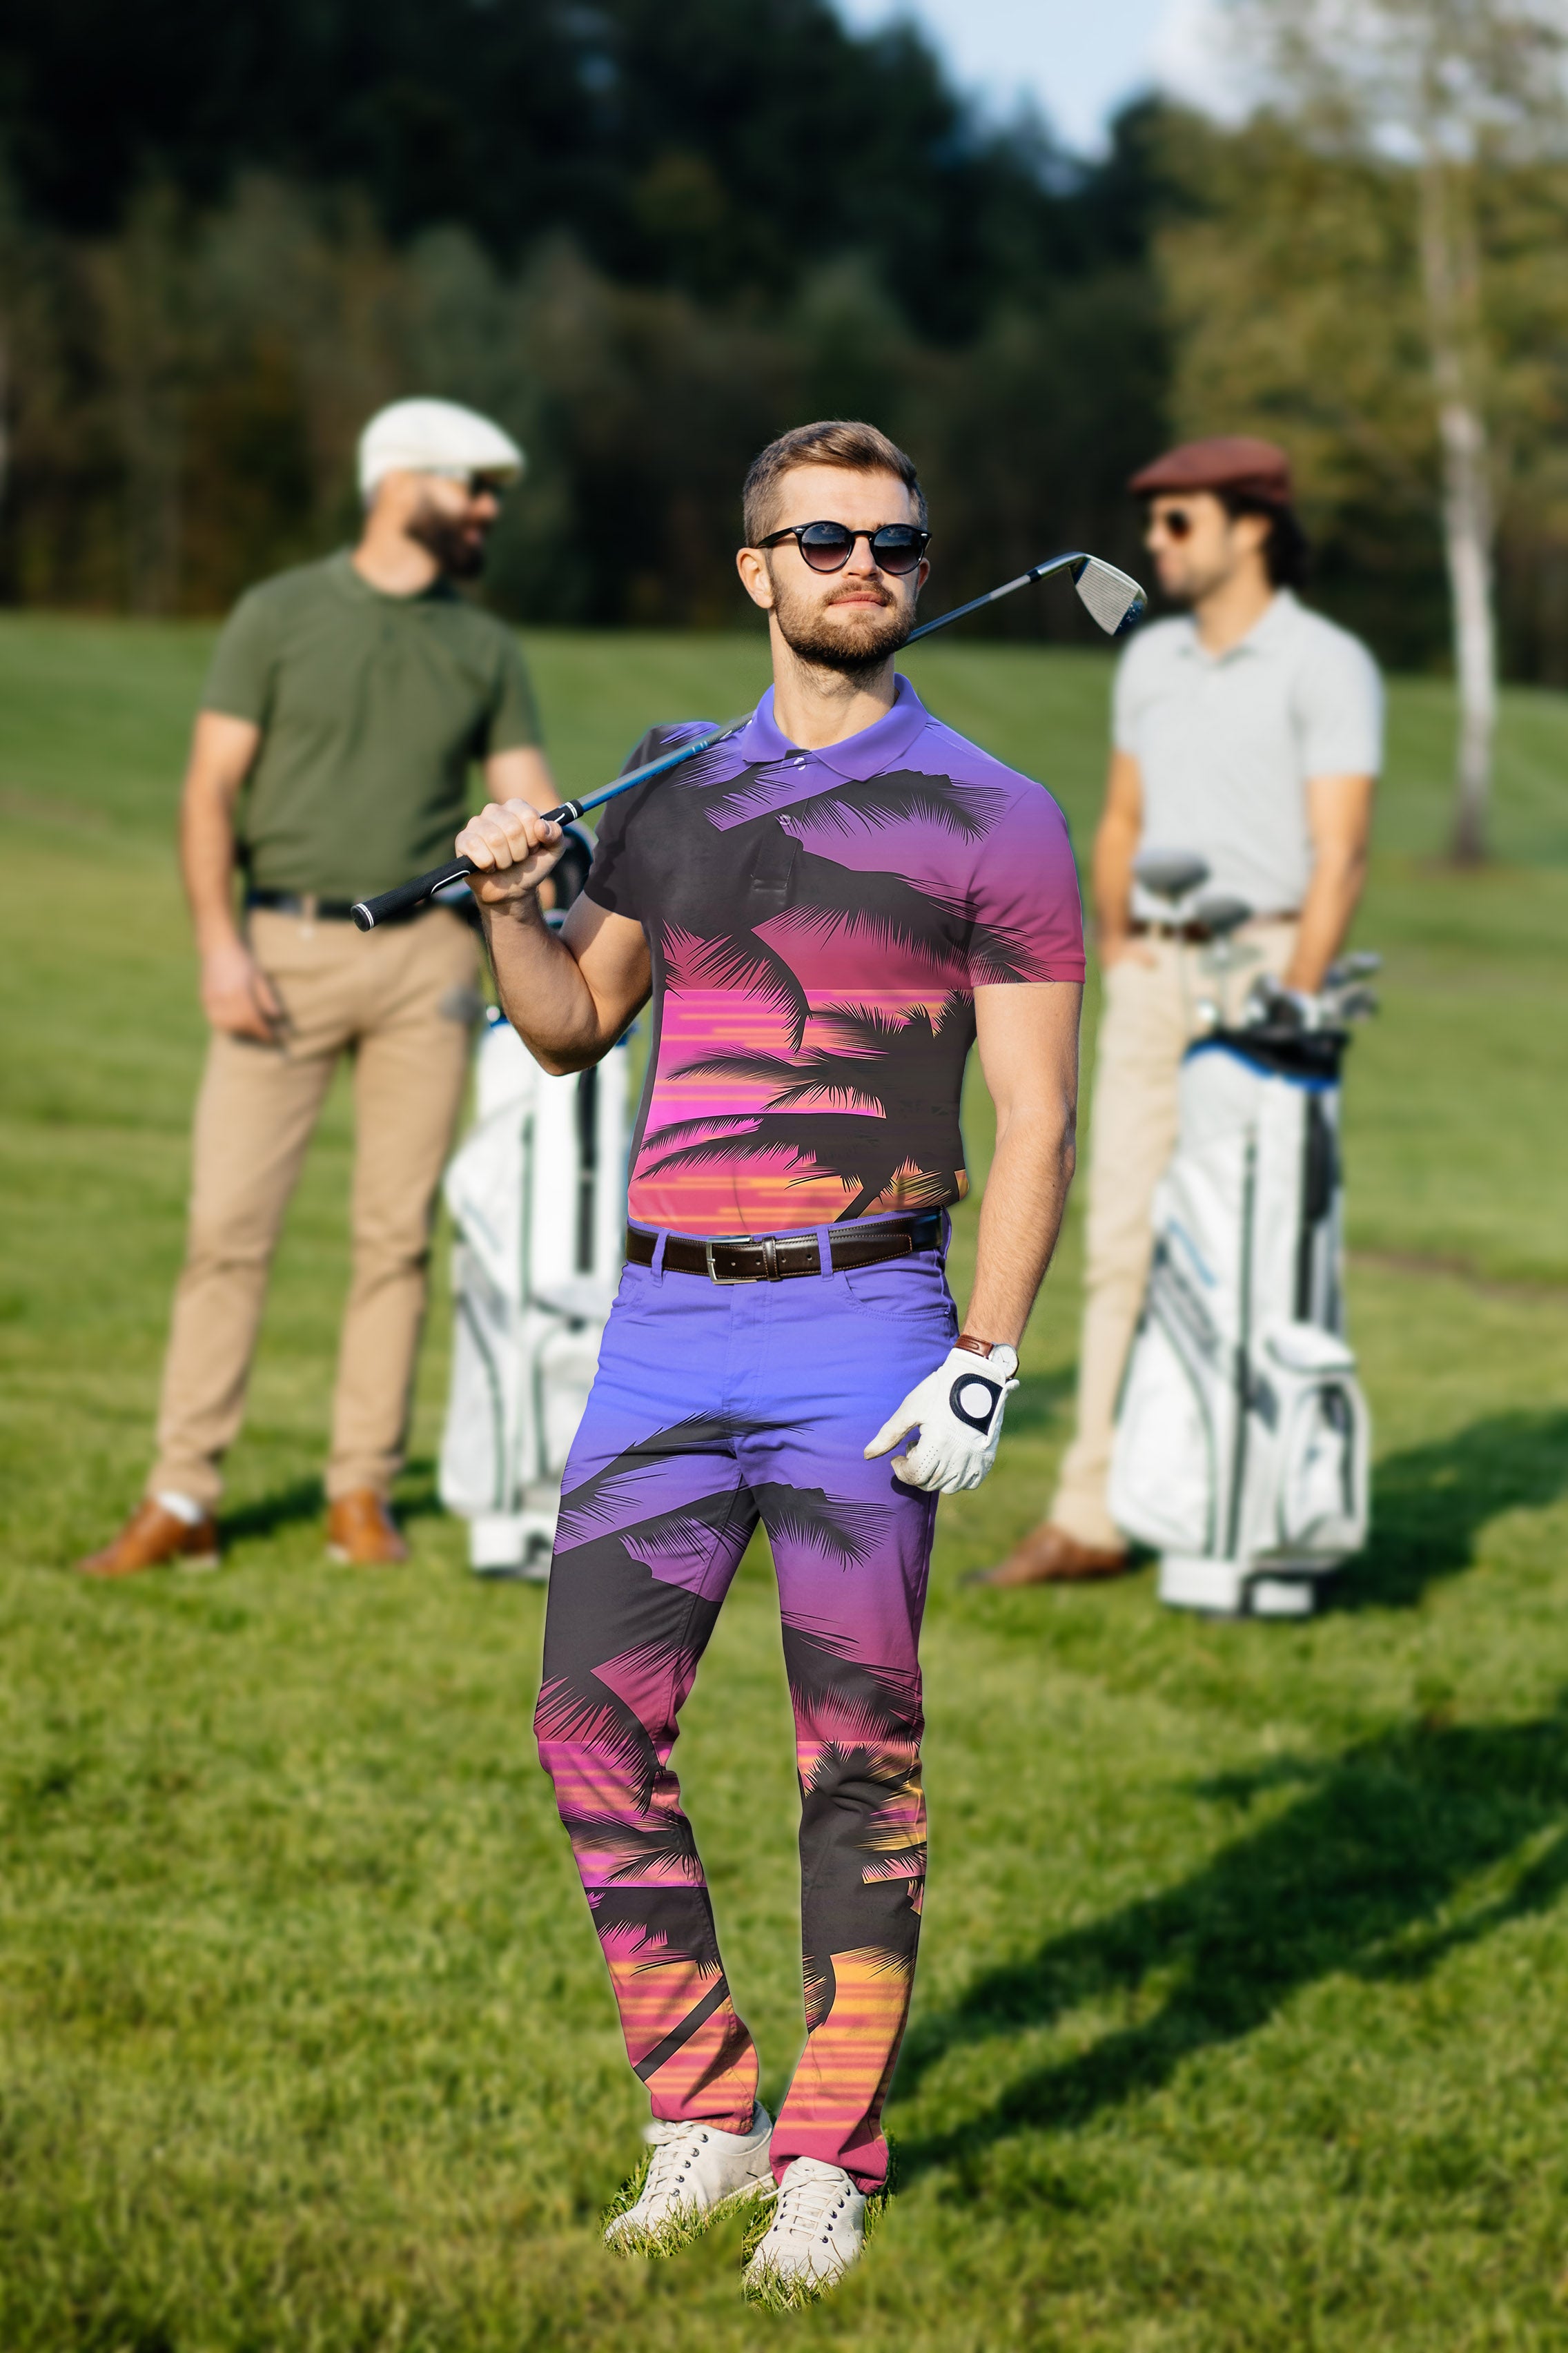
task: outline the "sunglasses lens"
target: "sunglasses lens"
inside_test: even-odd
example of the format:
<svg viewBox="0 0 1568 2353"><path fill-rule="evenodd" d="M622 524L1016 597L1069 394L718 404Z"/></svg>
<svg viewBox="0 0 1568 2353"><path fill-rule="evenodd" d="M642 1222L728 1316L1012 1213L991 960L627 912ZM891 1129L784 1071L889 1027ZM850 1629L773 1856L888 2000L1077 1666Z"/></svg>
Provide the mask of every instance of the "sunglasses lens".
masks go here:
<svg viewBox="0 0 1568 2353"><path fill-rule="evenodd" d="M841 568L847 561L854 543L853 536L844 525L829 522L820 522L806 526L799 534L800 550L807 565L819 571L831 572Z"/></svg>
<svg viewBox="0 0 1568 2353"><path fill-rule="evenodd" d="M922 553L923 534L910 526L888 526L875 533L870 543L873 559L881 569L896 576L907 575L918 566Z"/></svg>

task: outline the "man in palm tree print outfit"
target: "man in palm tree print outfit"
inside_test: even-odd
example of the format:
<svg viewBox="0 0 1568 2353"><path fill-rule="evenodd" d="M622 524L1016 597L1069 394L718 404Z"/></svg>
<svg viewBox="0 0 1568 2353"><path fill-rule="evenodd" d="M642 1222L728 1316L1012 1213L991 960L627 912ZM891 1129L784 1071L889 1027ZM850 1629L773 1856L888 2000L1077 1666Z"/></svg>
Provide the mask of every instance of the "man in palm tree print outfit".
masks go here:
<svg viewBox="0 0 1568 2353"><path fill-rule="evenodd" d="M911 461L868 426L806 427L764 452L748 478L742 580L770 617L776 683L739 733L606 810L585 896L552 937L531 894L557 851L556 833L521 802L488 810L458 839L476 864L503 1003L547 1069L594 1061L651 994L656 1032L633 1149L627 1265L564 1483L536 1726L614 1983L630 2059L653 2099L653 2169L610 2242L654 2251L771 2169L780 2203L757 2262L787 2286L826 2284L857 2253L864 2195L886 2179L881 2116L910 1999L925 1871L918 1644L938 1490L977 1482L990 1463L1021 1332L1055 1240L1071 1166L1082 923L1066 825L1049 796L933 720L893 666L924 576L925 509ZM701 1865L669 1762L679 1715L734 1570L760 1519L773 1546L797 1731L807 2045L775 2126L756 2104L758 2057L726 1984ZM966 1333L960 1335L943 1271L947 1208L966 1191L958 1097L976 1033L999 1124ZM633 764L700 730L695 723L654 730Z"/></svg>

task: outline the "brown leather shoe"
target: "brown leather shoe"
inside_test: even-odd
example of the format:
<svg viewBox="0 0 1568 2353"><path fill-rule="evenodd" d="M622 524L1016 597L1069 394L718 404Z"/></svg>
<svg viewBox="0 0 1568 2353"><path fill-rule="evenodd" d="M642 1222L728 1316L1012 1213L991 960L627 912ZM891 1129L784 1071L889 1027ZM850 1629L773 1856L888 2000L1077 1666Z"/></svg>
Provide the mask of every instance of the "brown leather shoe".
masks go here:
<svg viewBox="0 0 1568 2353"><path fill-rule="evenodd" d="M210 1568L218 1566L218 1541L216 1523L209 1514L192 1525L149 1496L108 1546L74 1563L77 1573L105 1579L128 1576L173 1562L188 1568Z"/></svg>
<svg viewBox="0 0 1568 2353"><path fill-rule="evenodd" d="M408 1559L408 1547L399 1533L384 1501L372 1490L358 1490L331 1500L329 1507L327 1531L329 1558L338 1563L359 1566L374 1566L401 1563Z"/></svg>
<svg viewBox="0 0 1568 2353"><path fill-rule="evenodd" d="M1084 1545L1055 1524L1047 1523L1030 1532L995 1568L973 1573L964 1582L994 1588L1011 1588L1046 1583L1086 1581L1111 1577L1125 1573L1130 1566L1128 1552Z"/></svg>

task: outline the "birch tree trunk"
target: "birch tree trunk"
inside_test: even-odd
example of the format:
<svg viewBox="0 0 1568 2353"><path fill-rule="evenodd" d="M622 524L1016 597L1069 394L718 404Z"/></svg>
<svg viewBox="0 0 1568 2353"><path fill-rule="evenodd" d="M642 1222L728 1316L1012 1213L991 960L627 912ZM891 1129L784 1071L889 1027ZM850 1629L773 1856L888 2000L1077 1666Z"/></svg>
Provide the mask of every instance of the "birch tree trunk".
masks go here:
<svg viewBox="0 0 1568 2353"><path fill-rule="evenodd" d="M1465 201L1455 169L1429 152L1421 174L1421 237L1423 277L1443 464L1442 514L1451 604L1459 718L1452 854L1460 864L1476 864L1485 858L1497 706L1497 653L1493 554L1494 522L1488 432L1477 388L1477 259Z"/></svg>

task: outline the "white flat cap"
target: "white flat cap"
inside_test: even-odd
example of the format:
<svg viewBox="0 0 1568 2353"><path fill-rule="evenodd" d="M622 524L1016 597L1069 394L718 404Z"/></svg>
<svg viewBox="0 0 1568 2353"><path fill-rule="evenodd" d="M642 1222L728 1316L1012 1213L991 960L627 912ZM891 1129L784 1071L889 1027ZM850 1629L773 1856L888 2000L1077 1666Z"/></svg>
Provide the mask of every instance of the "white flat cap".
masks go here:
<svg viewBox="0 0 1568 2353"><path fill-rule="evenodd" d="M521 476L526 463L524 453L510 436L489 419L461 405L437 398L410 398L395 403L379 411L363 428L357 449L360 492L368 501L382 480L392 471L405 470L453 475L482 473L512 482Z"/></svg>

